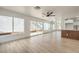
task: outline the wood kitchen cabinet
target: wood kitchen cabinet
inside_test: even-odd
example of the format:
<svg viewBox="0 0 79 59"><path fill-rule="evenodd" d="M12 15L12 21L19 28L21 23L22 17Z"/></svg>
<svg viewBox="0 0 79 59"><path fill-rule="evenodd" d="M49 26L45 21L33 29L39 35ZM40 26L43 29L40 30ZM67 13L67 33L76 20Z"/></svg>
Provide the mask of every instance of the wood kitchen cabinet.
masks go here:
<svg viewBox="0 0 79 59"><path fill-rule="evenodd" d="M74 39L75 39L79 40L79 31L71 30L62 30L61 32L61 36L65 38Z"/></svg>

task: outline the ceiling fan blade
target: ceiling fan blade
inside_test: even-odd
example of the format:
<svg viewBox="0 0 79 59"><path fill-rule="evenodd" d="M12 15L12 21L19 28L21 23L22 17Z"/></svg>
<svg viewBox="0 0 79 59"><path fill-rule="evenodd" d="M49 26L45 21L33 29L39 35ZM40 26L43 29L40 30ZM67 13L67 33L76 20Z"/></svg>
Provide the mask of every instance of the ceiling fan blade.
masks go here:
<svg viewBox="0 0 79 59"><path fill-rule="evenodd" d="M49 15L46 17L51 17L56 15Z"/></svg>
<svg viewBox="0 0 79 59"><path fill-rule="evenodd" d="M49 13L52 14L53 14L53 10L52 12Z"/></svg>
<svg viewBox="0 0 79 59"><path fill-rule="evenodd" d="M54 15L49 15L52 16L56 16Z"/></svg>
<svg viewBox="0 0 79 59"><path fill-rule="evenodd" d="M47 15L49 16L54 13L52 12L48 12Z"/></svg>
<svg viewBox="0 0 79 59"><path fill-rule="evenodd" d="M47 15L51 14L49 13L51 12L47 12Z"/></svg>

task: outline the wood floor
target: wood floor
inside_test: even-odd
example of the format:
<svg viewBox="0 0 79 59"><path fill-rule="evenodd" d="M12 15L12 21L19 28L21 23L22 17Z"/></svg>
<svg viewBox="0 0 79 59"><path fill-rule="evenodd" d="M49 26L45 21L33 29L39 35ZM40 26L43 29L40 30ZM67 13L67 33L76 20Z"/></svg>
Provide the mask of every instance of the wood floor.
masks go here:
<svg viewBox="0 0 79 59"><path fill-rule="evenodd" d="M57 53L72 52L79 52L79 41L77 40L68 39L64 38L61 38L61 33L59 32L54 32L46 34L45 34L32 37L27 39L28 38L24 39L18 40L6 43L0 44L0 53Z"/></svg>

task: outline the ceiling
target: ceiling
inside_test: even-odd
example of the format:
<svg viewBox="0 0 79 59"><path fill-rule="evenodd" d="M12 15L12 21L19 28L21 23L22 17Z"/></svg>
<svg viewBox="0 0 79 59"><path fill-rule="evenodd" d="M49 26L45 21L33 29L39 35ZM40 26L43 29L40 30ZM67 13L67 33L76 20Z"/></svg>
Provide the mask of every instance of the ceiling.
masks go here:
<svg viewBox="0 0 79 59"><path fill-rule="evenodd" d="M51 10L55 10L57 16L58 14L61 15L59 14L64 15L71 15L77 13L79 13L79 6L48 6L44 7L40 7L43 9Z"/></svg>
<svg viewBox="0 0 79 59"><path fill-rule="evenodd" d="M68 17L72 17L79 16L79 6L40 6L41 9L37 10L38 9L34 9L34 6L2 6L2 8L8 9L14 11L25 14L30 15L36 17L46 19L50 19L46 17L44 17L42 16L42 12L45 10L51 10L55 11L55 15L57 15L54 17L64 17L64 18Z"/></svg>

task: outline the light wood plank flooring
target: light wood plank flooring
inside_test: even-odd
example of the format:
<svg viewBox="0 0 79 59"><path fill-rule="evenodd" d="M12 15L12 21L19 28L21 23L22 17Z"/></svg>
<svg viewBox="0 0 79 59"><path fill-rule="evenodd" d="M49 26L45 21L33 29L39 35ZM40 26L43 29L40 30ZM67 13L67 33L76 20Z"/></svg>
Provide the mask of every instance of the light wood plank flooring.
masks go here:
<svg viewBox="0 0 79 59"><path fill-rule="evenodd" d="M14 41L1 44L0 45L0 53L56 53L71 52L79 52L79 40L75 40L63 38L61 38L61 33L59 32L53 32L51 33L45 34L32 37L27 39L27 38L19 40Z"/></svg>

